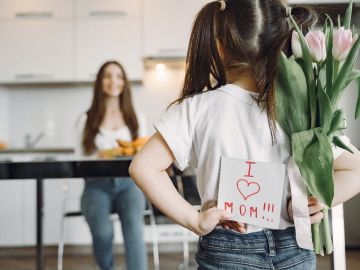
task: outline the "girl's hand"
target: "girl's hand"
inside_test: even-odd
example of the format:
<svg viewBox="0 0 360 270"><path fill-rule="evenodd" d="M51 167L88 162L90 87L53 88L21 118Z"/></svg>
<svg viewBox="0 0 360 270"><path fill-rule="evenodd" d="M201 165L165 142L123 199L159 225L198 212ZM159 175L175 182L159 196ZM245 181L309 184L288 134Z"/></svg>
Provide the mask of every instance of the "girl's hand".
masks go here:
<svg viewBox="0 0 360 270"><path fill-rule="evenodd" d="M323 216L323 214L321 211L325 208L324 204L319 201L316 197L310 196L308 199L308 205L310 217L311 224L318 223L322 220ZM290 198L288 202L288 206L287 211L288 209L288 214L292 221L293 221L292 201L291 198Z"/></svg>
<svg viewBox="0 0 360 270"><path fill-rule="evenodd" d="M218 209L215 206L204 211L199 213L197 223L197 228L195 228L195 232L199 235L205 235L211 232L218 224L223 222L225 221L229 221L232 216L231 214L224 210Z"/></svg>
<svg viewBox="0 0 360 270"><path fill-rule="evenodd" d="M227 220L225 221L223 221L220 225L225 229L229 229L237 231L241 233L246 233L247 231L247 224L238 222L237 221Z"/></svg>

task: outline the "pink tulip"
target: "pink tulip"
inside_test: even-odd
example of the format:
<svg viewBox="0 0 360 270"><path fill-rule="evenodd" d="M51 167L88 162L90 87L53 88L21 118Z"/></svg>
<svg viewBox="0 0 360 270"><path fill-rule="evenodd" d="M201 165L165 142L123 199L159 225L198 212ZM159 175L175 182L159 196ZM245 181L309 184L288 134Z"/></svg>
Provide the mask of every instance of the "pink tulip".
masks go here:
<svg viewBox="0 0 360 270"><path fill-rule="evenodd" d="M353 38L351 30L345 30L345 28L341 27L334 33L333 42L333 48L332 52L334 59L340 62L340 61L344 61L347 57L350 51L357 39L357 37Z"/></svg>
<svg viewBox="0 0 360 270"><path fill-rule="evenodd" d="M298 33L294 30L292 34L291 46L293 54L295 58L301 58L303 57L303 53L300 40Z"/></svg>
<svg viewBox="0 0 360 270"><path fill-rule="evenodd" d="M310 53L311 56L313 61L318 63L324 61L326 58L326 38L324 33L320 31L312 32L311 30L305 37L306 40L308 44Z"/></svg>

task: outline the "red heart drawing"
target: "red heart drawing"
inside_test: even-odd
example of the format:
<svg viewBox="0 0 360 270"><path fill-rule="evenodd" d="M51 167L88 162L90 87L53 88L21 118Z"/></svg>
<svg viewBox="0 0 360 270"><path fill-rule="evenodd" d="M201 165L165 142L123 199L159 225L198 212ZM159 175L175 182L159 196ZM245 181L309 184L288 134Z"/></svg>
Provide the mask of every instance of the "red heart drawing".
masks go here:
<svg viewBox="0 0 360 270"><path fill-rule="evenodd" d="M260 185L256 182L250 182L244 179L241 179L237 181L237 188L240 193L245 200L246 200L251 196L255 195L256 194L260 191Z"/></svg>

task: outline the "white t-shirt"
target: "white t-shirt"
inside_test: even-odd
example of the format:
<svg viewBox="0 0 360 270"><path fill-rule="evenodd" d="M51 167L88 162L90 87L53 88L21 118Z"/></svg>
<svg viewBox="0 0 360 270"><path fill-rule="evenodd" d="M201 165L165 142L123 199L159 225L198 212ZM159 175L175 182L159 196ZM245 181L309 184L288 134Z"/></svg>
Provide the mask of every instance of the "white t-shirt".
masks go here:
<svg viewBox="0 0 360 270"><path fill-rule="evenodd" d="M156 130L162 135L175 156L178 167L182 170L189 166L193 167L197 172L197 184L203 207L208 209L207 205L213 206L217 198L221 156L274 163L286 163L290 155L290 144L286 135L278 125L277 143L273 145L266 110L258 106L253 93L231 84L227 84L213 91L208 91L190 98L185 99L182 103L171 106L155 126ZM288 179L286 179L281 214L281 223L283 227L293 226L289 221L286 206L286 200L289 196L290 189ZM258 226L248 225L248 233L264 229Z"/></svg>
<svg viewBox="0 0 360 270"><path fill-rule="evenodd" d="M95 145L98 150L102 150L114 148L118 146L117 140L120 139L126 141L132 141L131 133L127 125L115 130L104 129L100 127L99 131L95 138ZM76 126L76 152L77 156L83 156L82 145L82 136L86 121L87 117L87 114L82 114ZM144 137L148 136L146 121L145 117L141 112L137 111L136 114L138 122L139 128L138 133L138 137Z"/></svg>

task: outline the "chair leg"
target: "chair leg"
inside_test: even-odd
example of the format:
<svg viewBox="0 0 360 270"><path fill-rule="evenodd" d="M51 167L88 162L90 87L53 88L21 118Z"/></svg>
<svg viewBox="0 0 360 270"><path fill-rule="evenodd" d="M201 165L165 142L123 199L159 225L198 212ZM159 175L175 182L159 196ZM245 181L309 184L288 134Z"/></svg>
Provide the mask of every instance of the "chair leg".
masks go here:
<svg viewBox="0 0 360 270"><path fill-rule="evenodd" d="M188 233L187 229L183 228L183 258L184 258L183 262L182 269L189 269L189 248Z"/></svg>
<svg viewBox="0 0 360 270"><path fill-rule="evenodd" d="M64 245L65 227L65 218L63 215L62 218L60 225L60 231L58 247L58 251L57 266L57 270L62 270L63 268L63 263Z"/></svg>
<svg viewBox="0 0 360 270"><path fill-rule="evenodd" d="M150 224L152 237L152 246L153 252L154 268L155 270L159 270L159 255L158 240L156 226L155 217L151 206L149 206L150 210L149 211Z"/></svg>

